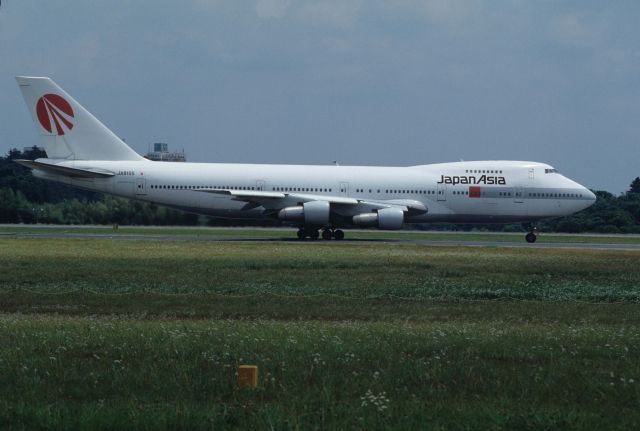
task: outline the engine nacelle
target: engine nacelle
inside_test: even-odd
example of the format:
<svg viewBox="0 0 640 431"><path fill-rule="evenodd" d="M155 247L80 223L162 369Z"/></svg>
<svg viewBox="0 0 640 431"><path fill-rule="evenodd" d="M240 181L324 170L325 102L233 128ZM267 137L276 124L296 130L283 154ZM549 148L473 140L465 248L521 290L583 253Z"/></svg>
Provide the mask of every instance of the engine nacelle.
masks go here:
<svg viewBox="0 0 640 431"><path fill-rule="evenodd" d="M383 208L385 209L378 210L377 213L367 213L354 216L352 220L353 224L357 226L370 227L378 227L379 229L390 230L396 230L401 229L404 221L404 211L397 208Z"/></svg>
<svg viewBox="0 0 640 431"><path fill-rule="evenodd" d="M278 216L281 220L288 221L304 221L304 224L314 226L323 226L329 223L330 219L330 203L326 201L310 201L302 204L301 206L289 207L284 208L278 212Z"/></svg>
<svg viewBox="0 0 640 431"><path fill-rule="evenodd" d="M369 213L366 213L353 216L352 221L354 225L364 227L377 227L378 223L378 214L373 212Z"/></svg>
<svg viewBox="0 0 640 431"><path fill-rule="evenodd" d="M380 229L391 230L396 230L401 229L404 222L404 211L400 209L396 208L386 208L378 211L378 226Z"/></svg>
<svg viewBox="0 0 640 431"><path fill-rule="evenodd" d="M302 221L304 218L304 210L302 206L297 206L293 207L288 207L281 209L278 213L278 219L285 221Z"/></svg>

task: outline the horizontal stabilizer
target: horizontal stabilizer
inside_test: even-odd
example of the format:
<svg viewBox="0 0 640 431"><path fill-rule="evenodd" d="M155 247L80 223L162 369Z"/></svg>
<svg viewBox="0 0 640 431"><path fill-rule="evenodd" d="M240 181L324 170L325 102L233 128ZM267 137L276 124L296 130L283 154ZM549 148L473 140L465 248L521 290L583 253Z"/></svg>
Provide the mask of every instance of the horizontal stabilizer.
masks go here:
<svg viewBox="0 0 640 431"><path fill-rule="evenodd" d="M27 160L13 160L17 163L26 167L44 172L49 174L80 178L106 178L114 176L114 172L89 167L83 168L70 167L37 161Z"/></svg>

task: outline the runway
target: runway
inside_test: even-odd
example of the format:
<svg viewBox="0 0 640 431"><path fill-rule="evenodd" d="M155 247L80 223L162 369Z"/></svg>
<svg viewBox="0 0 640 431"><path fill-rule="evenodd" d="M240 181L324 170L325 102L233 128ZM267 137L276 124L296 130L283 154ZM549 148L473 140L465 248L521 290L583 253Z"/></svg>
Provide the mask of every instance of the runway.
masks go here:
<svg viewBox="0 0 640 431"><path fill-rule="evenodd" d="M215 235L174 235L150 234L134 234L82 233L65 232L55 233L10 233L0 233L0 239L18 238L45 239L106 239L118 241L192 241L231 242L290 243L310 245L320 245L328 243L348 245L359 244L398 245L409 245L455 247L519 248L528 249L572 249L640 251L640 244L556 242L539 242L532 244L527 243L523 240L506 241L476 240L434 240L412 239L351 239L347 238L341 241L305 240L301 241L292 236L287 236L283 231L283 236L266 238L262 237Z"/></svg>

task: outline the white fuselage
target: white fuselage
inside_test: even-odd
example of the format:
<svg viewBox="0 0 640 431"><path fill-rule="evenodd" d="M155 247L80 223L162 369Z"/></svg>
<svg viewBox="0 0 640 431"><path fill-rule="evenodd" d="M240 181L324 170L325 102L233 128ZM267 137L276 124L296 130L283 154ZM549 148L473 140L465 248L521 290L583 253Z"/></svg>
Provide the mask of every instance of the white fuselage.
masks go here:
<svg viewBox="0 0 640 431"><path fill-rule="evenodd" d="M421 202L428 211L417 214L408 214L404 222L411 223L438 222L477 223L533 222L542 219L569 215L590 206L595 200L593 193L581 185L556 172L551 166L542 163L511 161L484 161L460 162L401 167L230 164L204 163L174 163L143 161L87 161L67 161L57 164L80 169L90 168L110 171L116 174L109 178L73 178L34 171L38 176L83 188L216 217L247 219L273 218L268 202L256 207L248 207L246 202L229 195L202 192L207 189L283 192L286 205L297 206L305 195L333 197L346 197L362 200L364 206L336 205L331 209L347 218L366 211L366 203L387 203L413 201ZM280 198L278 208L284 205Z"/></svg>

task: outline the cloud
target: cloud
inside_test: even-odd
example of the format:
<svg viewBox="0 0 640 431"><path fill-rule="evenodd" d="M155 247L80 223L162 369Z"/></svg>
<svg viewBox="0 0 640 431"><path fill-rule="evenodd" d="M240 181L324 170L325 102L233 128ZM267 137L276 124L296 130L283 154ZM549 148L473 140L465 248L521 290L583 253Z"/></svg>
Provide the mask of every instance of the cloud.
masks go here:
<svg viewBox="0 0 640 431"><path fill-rule="evenodd" d="M286 13L289 8L290 4L290 0L257 0L256 7L256 12L258 16L263 19L267 19L282 18Z"/></svg>
<svg viewBox="0 0 640 431"><path fill-rule="evenodd" d="M458 22L466 19L476 14L480 8L479 2L472 0L423 0L422 5L429 20L450 23Z"/></svg>
<svg viewBox="0 0 640 431"><path fill-rule="evenodd" d="M574 14L569 14L560 16L553 17L549 25L549 34L552 39L558 43L567 47L574 48L592 48L599 43L599 32L593 27L588 26L581 18Z"/></svg>
<svg viewBox="0 0 640 431"><path fill-rule="evenodd" d="M333 25L337 27L348 28L352 27L357 21L358 15L362 8L362 1L358 0L327 0L323 1L305 3L300 14L305 20L310 21L318 25L327 24Z"/></svg>

